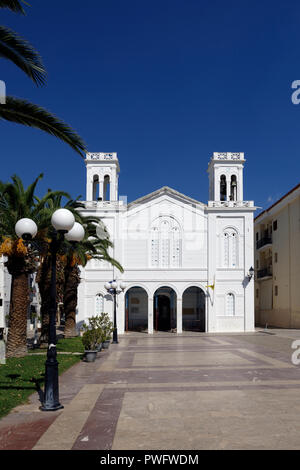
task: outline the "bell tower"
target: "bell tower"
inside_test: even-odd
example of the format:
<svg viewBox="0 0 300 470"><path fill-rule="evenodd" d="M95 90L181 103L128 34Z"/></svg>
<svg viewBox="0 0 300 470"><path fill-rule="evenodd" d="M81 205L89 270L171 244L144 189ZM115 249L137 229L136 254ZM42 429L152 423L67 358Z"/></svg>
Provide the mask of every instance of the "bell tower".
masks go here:
<svg viewBox="0 0 300 470"><path fill-rule="evenodd" d="M214 152L208 167L209 181L209 200L212 201L223 202L228 201L243 202L243 169L245 161L244 157L244 153L236 153L226 152L224 153Z"/></svg>
<svg viewBox="0 0 300 470"><path fill-rule="evenodd" d="M117 153L87 153L85 161L87 169L86 201L109 201L113 202L118 200L118 180L120 169Z"/></svg>

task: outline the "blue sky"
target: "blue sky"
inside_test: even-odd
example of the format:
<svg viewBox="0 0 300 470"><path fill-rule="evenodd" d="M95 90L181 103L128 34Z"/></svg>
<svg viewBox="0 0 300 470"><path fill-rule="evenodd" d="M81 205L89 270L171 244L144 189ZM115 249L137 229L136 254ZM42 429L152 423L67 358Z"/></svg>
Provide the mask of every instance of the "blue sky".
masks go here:
<svg viewBox="0 0 300 470"><path fill-rule="evenodd" d="M8 94L28 99L47 108L73 126L86 141L89 151L118 152L121 167L120 193L132 200L166 185L204 202L208 199L207 165L213 151L244 151L247 160L244 173L245 197L265 209L300 181L300 106L293 105L291 83L300 78L300 2L197 0L108 0L53 0L49 2L31 0L25 17L1 10L2 23L16 30L31 42L41 53L48 72L47 87L36 88L27 77L12 64L2 58L0 78L6 82ZM65 144L39 131L1 121L1 180L7 180L15 172L28 184L42 171L46 175L39 187L41 194L49 188L66 190L74 196L85 195L85 166L80 157Z"/></svg>

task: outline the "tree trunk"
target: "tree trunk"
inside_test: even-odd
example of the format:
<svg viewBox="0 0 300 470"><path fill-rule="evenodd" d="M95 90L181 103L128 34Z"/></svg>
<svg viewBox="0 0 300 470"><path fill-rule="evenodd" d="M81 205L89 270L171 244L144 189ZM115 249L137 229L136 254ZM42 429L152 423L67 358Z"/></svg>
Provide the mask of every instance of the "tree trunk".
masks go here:
<svg viewBox="0 0 300 470"><path fill-rule="evenodd" d="M19 273L17 274L12 274L11 287L10 312L8 338L6 350L6 357L21 357L27 355L27 317L29 302L28 273Z"/></svg>
<svg viewBox="0 0 300 470"><path fill-rule="evenodd" d="M75 266L66 268L65 273L65 278L64 301L65 323L65 338L69 338L77 336L76 323L76 311L78 296L78 286L80 282L80 278L78 266L76 264Z"/></svg>
<svg viewBox="0 0 300 470"><path fill-rule="evenodd" d="M38 285L41 298L41 314L42 326L40 338L40 342L42 346L46 347L48 344L49 322L50 297L51 281L51 257L47 255L44 259L40 267L37 278ZM57 298L57 303L62 302L63 297L64 281L64 265L62 260L57 256L56 282Z"/></svg>
<svg viewBox="0 0 300 470"><path fill-rule="evenodd" d="M48 342L49 322L49 317L50 299L49 292L45 292L44 289L41 293L40 291L41 299L41 307L40 311L41 319L41 327L40 344L45 347L48 346Z"/></svg>

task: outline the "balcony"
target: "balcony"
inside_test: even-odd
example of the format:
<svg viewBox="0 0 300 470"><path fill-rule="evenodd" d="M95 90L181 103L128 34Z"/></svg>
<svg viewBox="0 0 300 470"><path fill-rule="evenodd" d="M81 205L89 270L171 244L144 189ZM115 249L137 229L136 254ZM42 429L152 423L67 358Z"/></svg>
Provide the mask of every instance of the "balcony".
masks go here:
<svg viewBox="0 0 300 470"><path fill-rule="evenodd" d="M258 250L263 247L267 245L273 244L272 243L272 238L270 237L265 237L261 239L256 242L256 249Z"/></svg>
<svg viewBox="0 0 300 470"><path fill-rule="evenodd" d="M262 269L258 271L257 272L257 279L268 278L268 277L272 277L272 268L270 267Z"/></svg>

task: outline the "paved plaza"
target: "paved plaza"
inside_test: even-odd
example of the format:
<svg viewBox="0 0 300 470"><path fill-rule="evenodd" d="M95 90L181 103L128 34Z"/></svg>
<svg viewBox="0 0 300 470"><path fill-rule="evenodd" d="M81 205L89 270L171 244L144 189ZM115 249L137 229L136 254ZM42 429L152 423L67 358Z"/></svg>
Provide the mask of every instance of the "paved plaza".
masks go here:
<svg viewBox="0 0 300 470"><path fill-rule="evenodd" d="M0 422L0 449L67 450L169 450L234 449L300 449L300 366L293 365L291 361L293 339L300 339L300 330L258 330L248 334L208 334L186 333L182 335L158 333L151 336L141 333L133 333L122 336L118 345L111 345L109 350L101 352L95 363L78 363L60 377L60 399L65 409L52 413L39 411L40 402L38 393L31 396L29 404L18 407Z"/></svg>

